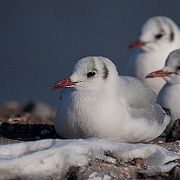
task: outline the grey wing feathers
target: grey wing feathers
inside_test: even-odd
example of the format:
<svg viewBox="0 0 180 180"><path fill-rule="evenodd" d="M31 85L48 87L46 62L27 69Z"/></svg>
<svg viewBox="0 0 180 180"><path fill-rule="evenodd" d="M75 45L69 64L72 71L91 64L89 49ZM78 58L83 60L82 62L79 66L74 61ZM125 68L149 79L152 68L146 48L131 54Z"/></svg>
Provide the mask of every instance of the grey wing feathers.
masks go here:
<svg viewBox="0 0 180 180"><path fill-rule="evenodd" d="M133 117L138 118L145 118L153 120L157 120L159 123L163 123L165 113L159 104L156 103L157 96L154 91L153 91L144 85L142 82L135 78L127 76L124 76L122 79L125 84L126 88L127 87L124 93L124 100L130 108L131 109L130 112L131 112Z"/></svg>

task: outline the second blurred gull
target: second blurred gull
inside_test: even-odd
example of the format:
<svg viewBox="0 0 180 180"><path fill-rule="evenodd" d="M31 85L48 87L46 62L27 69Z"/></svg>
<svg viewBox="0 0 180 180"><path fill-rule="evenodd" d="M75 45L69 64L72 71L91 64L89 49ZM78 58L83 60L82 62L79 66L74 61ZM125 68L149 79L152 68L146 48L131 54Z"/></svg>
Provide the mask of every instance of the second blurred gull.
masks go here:
<svg viewBox="0 0 180 180"><path fill-rule="evenodd" d="M171 52L166 61L165 67L162 69L151 73L146 77L149 78L158 77L162 77L165 79L166 83L161 90L158 96L158 98L157 100L160 105L166 108L170 109L171 113L171 121L166 130L167 133L170 133L169 132L175 121L175 120L180 119L180 49L178 49L172 52Z"/></svg>

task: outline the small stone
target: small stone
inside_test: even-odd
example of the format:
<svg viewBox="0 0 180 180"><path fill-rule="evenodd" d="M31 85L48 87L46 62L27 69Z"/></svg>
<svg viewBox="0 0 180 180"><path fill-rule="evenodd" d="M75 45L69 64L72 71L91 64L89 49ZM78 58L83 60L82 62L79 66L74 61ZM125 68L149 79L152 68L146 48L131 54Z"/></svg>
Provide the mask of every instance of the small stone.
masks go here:
<svg viewBox="0 0 180 180"><path fill-rule="evenodd" d="M13 125L9 125L8 128L9 131L11 131L15 128L14 127Z"/></svg>
<svg viewBox="0 0 180 180"><path fill-rule="evenodd" d="M41 134L45 134L50 133L50 131L46 129L42 130L41 129Z"/></svg>
<svg viewBox="0 0 180 180"><path fill-rule="evenodd" d="M176 166L173 168L172 169L170 172L170 176L174 179L172 180L179 180L180 176L180 167Z"/></svg>
<svg viewBox="0 0 180 180"><path fill-rule="evenodd" d="M126 171L125 174L128 179L132 177L131 176L130 173Z"/></svg>
<svg viewBox="0 0 180 180"><path fill-rule="evenodd" d="M21 141L22 139L23 138L18 138L16 139Z"/></svg>
<svg viewBox="0 0 180 180"><path fill-rule="evenodd" d="M139 158L135 158L134 160L136 164L139 164L140 166L144 166L144 164L143 160Z"/></svg>

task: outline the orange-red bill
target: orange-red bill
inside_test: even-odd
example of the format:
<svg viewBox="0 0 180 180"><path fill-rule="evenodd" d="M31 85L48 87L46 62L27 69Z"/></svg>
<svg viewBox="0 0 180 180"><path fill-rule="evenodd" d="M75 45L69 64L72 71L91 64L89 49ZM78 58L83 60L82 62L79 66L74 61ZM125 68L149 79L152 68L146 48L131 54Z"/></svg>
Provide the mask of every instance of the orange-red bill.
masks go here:
<svg viewBox="0 0 180 180"><path fill-rule="evenodd" d="M173 73L174 72L168 72L161 70L157 70L159 71L155 71L147 75L146 78L150 78L161 77L167 76Z"/></svg>
<svg viewBox="0 0 180 180"><path fill-rule="evenodd" d="M147 43L140 41L142 40L137 39L139 40L135 40L130 43L127 47L129 49L133 48L140 47L146 44Z"/></svg>
<svg viewBox="0 0 180 180"><path fill-rule="evenodd" d="M62 88L72 86L76 84L78 82L72 82L70 78L65 78L67 79L61 80L55 83L51 86L51 90L59 89Z"/></svg>

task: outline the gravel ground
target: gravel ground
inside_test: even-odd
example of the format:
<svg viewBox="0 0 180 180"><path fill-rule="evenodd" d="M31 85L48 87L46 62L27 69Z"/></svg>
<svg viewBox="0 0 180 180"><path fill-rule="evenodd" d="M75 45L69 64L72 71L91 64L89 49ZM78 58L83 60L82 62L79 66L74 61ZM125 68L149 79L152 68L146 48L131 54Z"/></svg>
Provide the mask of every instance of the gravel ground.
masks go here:
<svg viewBox="0 0 180 180"><path fill-rule="evenodd" d="M54 111L49 107L42 103L38 102L30 102L23 106L16 102L11 102L0 105L0 144L4 144L17 143L25 141L33 141L42 139L55 138L60 138L55 131L53 123ZM180 167L176 167L172 169L170 173L161 174L151 177L145 177L137 173L138 170L147 168L143 164L142 159L136 159L129 162L123 162L118 160L114 163L110 164L106 162L102 162L98 160L94 160L90 161L88 165L84 167L72 167L69 171L65 176L65 178L70 180L75 179L87 179L91 173L92 178L101 175L102 179L109 175L113 179L118 179L122 180L129 179L133 180L140 179L144 179L148 180L155 179L161 179L168 180L166 179L175 180L180 180ZM167 139L163 138L158 138L148 143L160 145L170 151L180 153L180 140L179 135L174 135L174 130ZM180 126L179 124L173 128L177 130ZM48 114L43 114L43 112L48 112ZM39 112L42 110L41 114ZM38 112L35 110L38 109Z"/></svg>

